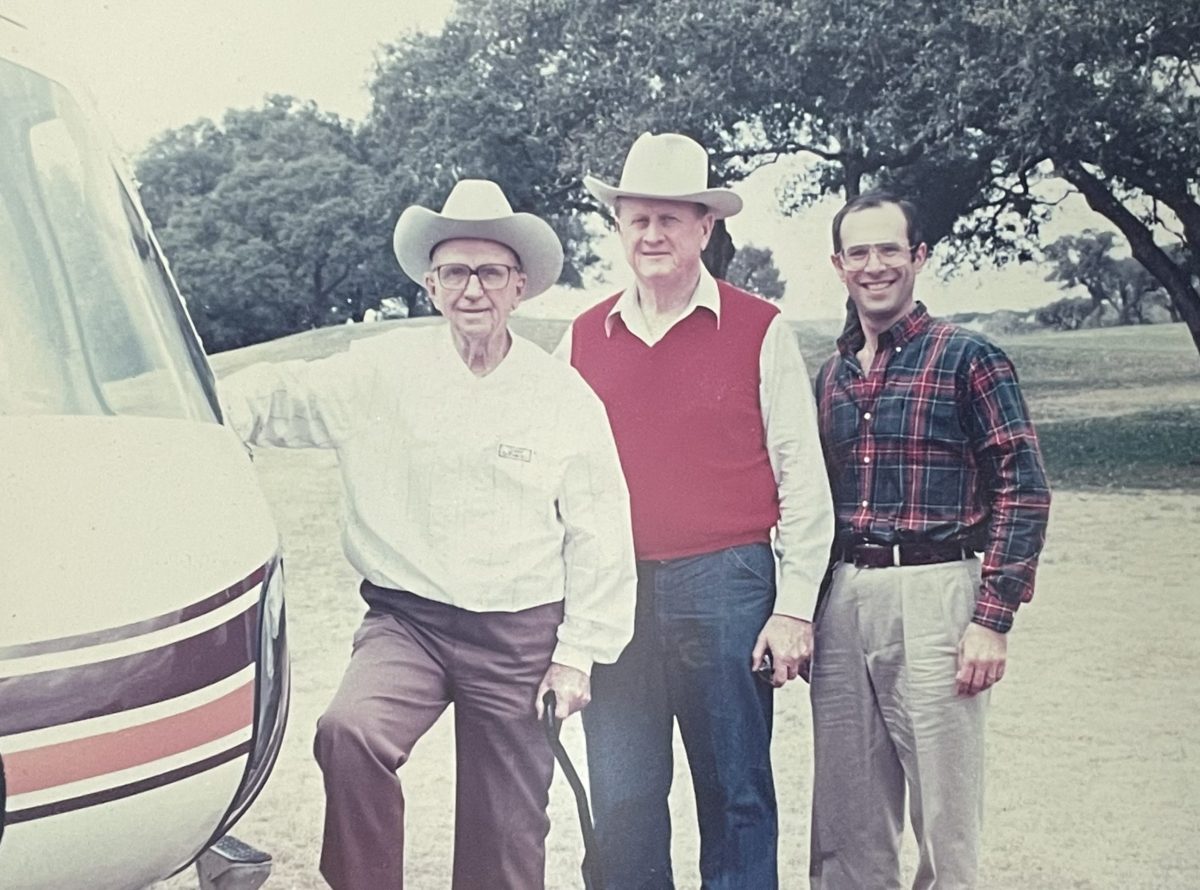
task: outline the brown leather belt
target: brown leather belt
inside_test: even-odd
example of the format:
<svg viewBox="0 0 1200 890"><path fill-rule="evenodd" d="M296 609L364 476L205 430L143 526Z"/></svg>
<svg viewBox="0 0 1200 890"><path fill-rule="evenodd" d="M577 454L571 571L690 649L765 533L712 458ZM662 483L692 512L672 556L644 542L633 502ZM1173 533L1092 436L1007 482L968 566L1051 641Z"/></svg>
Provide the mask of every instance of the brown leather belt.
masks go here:
<svg viewBox="0 0 1200 890"><path fill-rule="evenodd" d="M842 546L838 558L859 568L873 568L935 564L973 558L974 552L957 543L923 543L888 545L865 543L854 543Z"/></svg>

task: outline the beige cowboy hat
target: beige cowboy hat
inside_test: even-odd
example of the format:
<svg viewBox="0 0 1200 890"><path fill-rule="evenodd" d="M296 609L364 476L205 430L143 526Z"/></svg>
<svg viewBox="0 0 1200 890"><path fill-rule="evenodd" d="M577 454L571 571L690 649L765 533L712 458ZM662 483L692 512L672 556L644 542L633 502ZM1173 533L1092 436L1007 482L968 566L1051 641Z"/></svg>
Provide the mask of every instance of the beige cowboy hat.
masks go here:
<svg viewBox="0 0 1200 890"><path fill-rule="evenodd" d="M439 213L418 205L407 207L398 219L393 236L393 248L400 266L407 276L420 284L429 269L431 254L438 243L457 238L473 238L489 240L505 245L516 253L526 278L525 299L536 296L553 286L560 276L564 255L560 240L547 222L529 213L514 213L501 188L491 180L463 179L455 185Z"/></svg>
<svg viewBox="0 0 1200 890"><path fill-rule="evenodd" d="M647 132L640 135L629 150L618 186L611 186L590 175L584 177L583 182L588 191L605 204L612 206L617 198L628 197L694 202L706 205L717 219L736 215L742 208L742 199L729 188L708 188L708 155L701 145L689 137L674 133L652 134Z"/></svg>

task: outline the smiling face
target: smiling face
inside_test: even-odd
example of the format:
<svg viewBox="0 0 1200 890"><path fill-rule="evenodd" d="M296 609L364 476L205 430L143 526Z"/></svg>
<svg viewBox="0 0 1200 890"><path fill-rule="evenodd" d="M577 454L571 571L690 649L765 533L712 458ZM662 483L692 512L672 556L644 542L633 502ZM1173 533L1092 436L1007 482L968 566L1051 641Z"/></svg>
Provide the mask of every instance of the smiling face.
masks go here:
<svg viewBox="0 0 1200 890"><path fill-rule="evenodd" d="M907 315L913 309L915 279L926 261L927 247L923 242L910 251L907 220L898 204L886 203L849 212L841 221L840 230L841 253L833 255L832 260L839 277L843 282L864 326L876 332L882 332ZM847 269L843 256L873 245L864 267L857 270ZM898 265L887 265L879 254L888 252L886 245L901 245L905 247Z"/></svg>
<svg viewBox="0 0 1200 890"><path fill-rule="evenodd" d="M474 269L490 264L519 267L519 257L507 246L488 240L463 238L444 241L436 246L431 256L430 270L425 277L425 286L435 307L446 317L455 335L467 340L485 340L503 335L507 328L508 317L520 302L525 286L525 274L513 268L504 287L493 290L484 289L477 274L471 274L463 288L451 289L440 284L436 270L440 266L461 264Z"/></svg>
<svg viewBox="0 0 1200 890"><path fill-rule="evenodd" d="M703 205L679 201L621 197L617 209L618 228L627 261L639 282L656 287L693 286L700 270L701 254L711 235L714 219Z"/></svg>

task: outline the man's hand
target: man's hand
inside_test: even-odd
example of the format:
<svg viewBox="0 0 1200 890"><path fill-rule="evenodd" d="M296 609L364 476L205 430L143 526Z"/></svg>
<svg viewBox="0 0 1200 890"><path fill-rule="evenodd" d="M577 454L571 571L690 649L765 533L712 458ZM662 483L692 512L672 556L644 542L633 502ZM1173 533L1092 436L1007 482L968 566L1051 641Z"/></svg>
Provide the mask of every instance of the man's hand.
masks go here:
<svg viewBox="0 0 1200 890"><path fill-rule="evenodd" d="M974 695L992 686L1003 677L1006 665L1007 641L1006 635L973 622L967 626L958 646L957 694L967 696Z"/></svg>
<svg viewBox="0 0 1200 890"><path fill-rule="evenodd" d="M554 690L556 697L555 717L560 721L587 705L590 700L590 680L589 675L575 668L552 662L538 688L535 703L536 711L539 721L543 716L543 697L548 690Z"/></svg>
<svg viewBox="0 0 1200 890"><path fill-rule="evenodd" d="M809 665L813 647L813 631L812 622L781 614L771 614L757 638L752 654L752 670L758 670L765 652L770 651L774 666L771 682L774 687L781 687L787 682L800 676L807 680Z"/></svg>

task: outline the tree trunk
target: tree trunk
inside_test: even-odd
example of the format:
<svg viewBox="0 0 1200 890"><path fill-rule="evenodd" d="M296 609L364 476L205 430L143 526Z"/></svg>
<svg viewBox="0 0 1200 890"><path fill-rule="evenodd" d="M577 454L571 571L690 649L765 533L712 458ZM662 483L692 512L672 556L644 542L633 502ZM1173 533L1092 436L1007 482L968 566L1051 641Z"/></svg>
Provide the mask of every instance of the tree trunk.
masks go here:
<svg viewBox="0 0 1200 890"><path fill-rule="evenodd" d="M729 265L736 251L731 238L727 230L724 220L717 220L708 244L702 254L702 259L709 272L716 278L725 278Z"/></svg>
<svg viewBox="0 0 1200 890"><path fill-rule="evenodd" d="M322 307L326 300L321 263L316 263L313 268L312 283L312 289L306 327L312 329L323 326L324 318Z"/></svg>
<svg viewBox="0 0 1200 890"><path fill-rule="evenodd" d="M1200 354L1200 295L1185 270L1179 267L1154 241L1150 230L1112 194L1105 182L1085 169L1078 161L1056 164L1056 172L1079 189L1092 209L1109 219L1127 238L1134 257L1162 284L1188 327L1194 343Z"/></svg>

